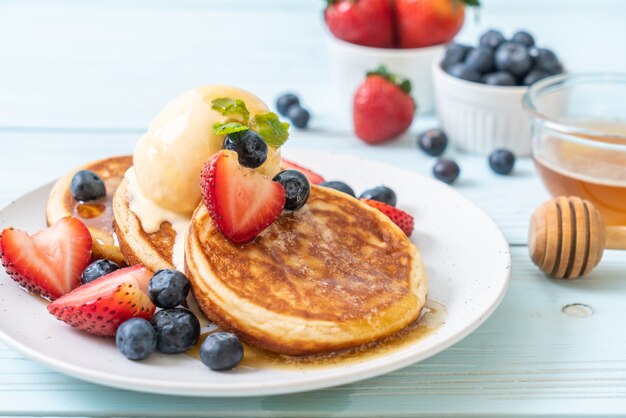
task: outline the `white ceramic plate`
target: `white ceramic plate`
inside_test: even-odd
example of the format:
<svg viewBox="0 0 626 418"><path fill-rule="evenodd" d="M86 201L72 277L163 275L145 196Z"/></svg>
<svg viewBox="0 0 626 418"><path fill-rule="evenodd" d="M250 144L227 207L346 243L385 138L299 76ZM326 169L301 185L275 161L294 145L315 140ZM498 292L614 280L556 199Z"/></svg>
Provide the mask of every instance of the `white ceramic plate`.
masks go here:
<svg viewBox="0 0 626 418"><path fill-rule="evenodd" d="M195 396L248 396L286 393L317 389L356 381L383 374L425 359L454 344L477 328L494 311L507 289L511 266L509 247L496 224L480 209L451 188L435 180L384 164L352 157L300 150L290 152L287 157L322 174L329 180L338 179L348 182L357 192L384 183L398 192L398 206L412 214L416 222L412 240L420 248L429 278L429 298L444 304L449 312L445 323L434 332L405 348L356 364L309 370L250 369L241 367L228 373L212 372L197 360L185 355L153 355L145 361L133 362L125 359L117 350L113 340L93 337L72 329L49 314L42 300L24 292L4 272L0 272L0 338L21 352L53 369L87 381L136 391ZM0 228L11 226L33 232L45 227L44 210L51 184L33 191L15 201L0 212Z"/></svg>

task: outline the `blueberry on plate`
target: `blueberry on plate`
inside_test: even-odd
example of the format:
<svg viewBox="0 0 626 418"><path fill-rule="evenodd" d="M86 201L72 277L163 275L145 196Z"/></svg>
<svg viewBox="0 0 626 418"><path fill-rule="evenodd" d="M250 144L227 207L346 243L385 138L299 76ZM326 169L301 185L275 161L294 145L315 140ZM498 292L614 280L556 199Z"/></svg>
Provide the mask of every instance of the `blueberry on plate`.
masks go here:
<svg viewBox="0 0 626 418"><path fill-rule="evenodd" d="M142 318L131 318L120 325L116 332L116 345L119 351L130 360L141 360L146 358L155 350L157 343L157 335L155 330L151 324L146 320Z"/></svg>
<svg viewBox="0 0 626 418"><path fill-rule="evenodd" d="M244 352L243 346L236 335L228 332L216 332L218 333L209 334L200 347L200 358L203 364L216 371L230 370L237 366L243 358Z"/></svg>
<svg viewBox="0 0 626 418"><path fill-rule="evenodd" d="M480 46L488 47L494 49L500 46L505 40L504 36L499 30L491 29L484 33L480 36L479 41Z"/></svg>
<svg viewBox="0 0 626 418"><path fill-rule="evenodd" d="M382 185L365 191L358 197L361 199L368 199L377 201L385 203L391 206L395 207L397 202L397 197L395 192L390 188L386 186Z"/></svg>
<svg viewBox="0 0 626 418"><path fill-rule="evenodd" d="M276 103L276 107L280 115L286 116L287 112L289 108L295 105L299 105L300 102L298 97L294 94L290 93L287 93L282 95L277 99Z"/></svg>
<svg viewBox="0 0 626 418"><path fill-rule="evenodd" d="M515 161L515 157L513 153L506 149L501 148L495 150L489 155L488 160L490 168L497 174L506 175L510 174L514 166Z"/></svg>
<svg viewBox="0 0 626 418"><path fill-rule="evenodd" d="M235 151L237 153L239 163L243 166L251 168L256 168L260 166L266 161L268 154L268 146L259 134L251 129L243 131L231 133L225 136L224 143L224 149Z"/></svg>
<svg viewBox="0 0 626 418"><path fill-rule="evenodd" d="M438 156L442 154L446 148L448 141L447 136L442 130L438 129L429 129L419 134L417 142L419 148L427 154L431 156Z"/></svg>
<svg viewBox="0 0 626 418"><path fill-rule="evenodd" d="M455 161L442 159L442 160L437 161L433 168L433 173L434 177L441 181L448 184L452 184L459 176L460 172L460 169L458 165Z"/></svg>
<svg viewBox="0 0 626 418"><path fill-rule="evenodd" d="M534 69L541 70L548 72L550 75L559 74L563 72L563 68L556 55L551 50L543 48L531 48L529 51L530 56L534 59L535 63Z"/></svg>
<svg viewBox="0 0 626 418"><path fill-rule="evenodd" d="M523 45L528 48L529 48L535 45L535 41L532 35L526 31L522 30L521 30L517 32L516 32L511 39L511 42L517 43Z"/></svg>
<svg viewBox="0 0 626 418"><path fill-rule="evenodd" d="M286 195L285 205L284 208L288 210L298 210L307 202L310 192L310 183L304 174L297 170L284 170L276 175L272 180L282 184L285 189Z"/></svg>
<svg viewBox="0 0 626 418"><path fill-rule="evenodd" d="M524 77L530 70L533 65L533 61L528 52L527 48L525 46L515 43L507 42L498 47L495 53L495 65L498 70L502 71L506 71L517 77Z"/></svg>
<svg viewBox="0 0 626 418"><path fill-rule="evenodd" d="M490 73L483 76L482 81L484 84L498 86L516 86L517 82L514 76L509 73L505 71L499 71L497 72Z"/></svg>
<svg viewBox="0 0 626 418"><path fill-rule="evenodd" d="M81 170L74 175L71 181L70 190L74 198L79 201L90 201L100 199L106 195L106 189L105 184L101 177L89 170Z"/></svg>
<svg viewBox="0 0 626 418"><path fill-rule="evenodd" d="M550 73L540 69L533 69L524 77L523 82L524 85L528 86L538 81L551 75Z"/></svg>
<svg viewBox="0 0 626 418"><path fill-rule="evenodd" d="M148 289L149 296L152 302L158 307L167 309L176 307L184 302L190 290L190 285L189 281L185 275L177 270L171 269L164 269L156 272L149 282Z"/></svg>
<svg viewBox="0 0 626 418"><path fill-rule="evenodd" d="M472 48L468 46L456 43L451 43L446 47L444 57L442 63L445 68L455 64L462 63L465 59L468 53Z"/></svg>
<svg viewBox="0 0 626 418"><path fill-rule="evenodd" d="M492 48L483 47L479 47L473 49L468 53L464 63L468 67L482 74L490 71L493 69L494 61L494 56Z"/></svg>
<svg viewBox="0 0 626 418"><path fill-rule="evenodd" d="M473 69L461 63L462 64L455 64L447 68L447 73L454 77L469 81L476 82L480 82L480 73Z"/></svg>
<svg viewBox="0 0 626 418"><path fill-rule="evenodd" d="M200 333L200 324L198 320L192 312L183 308L172 308L158 311L153 317L151 322L156 332L157 340L157 349L162 352L168 354L172 354L184 352L192 347L198 342Z"/></svg>
<svg viewBox="0 0 626 418"><path fill-rule="evenodd" d="M94 280L100 277L108 274L117 270L121 267L111 260L103 259L98 260L94 261L87 266L81 275L81 283L85 284Z"/></svg>
<svg viewBox="0 0 626 418"><path fill-rule="evenodd" d="M310 117L310 113L305 109L298 105L294 105L289 108L287 112L287 116L296 128L303 129L307 127Z"/></svg>
<svg viewBox="0 0 626 418"><path fill-rule="evenodd" d="M354 190L348 185L346 183L339 181L327 181L320 183L319 186L330 188L340 191L349 195L353 197L356 197Z"/></svg>

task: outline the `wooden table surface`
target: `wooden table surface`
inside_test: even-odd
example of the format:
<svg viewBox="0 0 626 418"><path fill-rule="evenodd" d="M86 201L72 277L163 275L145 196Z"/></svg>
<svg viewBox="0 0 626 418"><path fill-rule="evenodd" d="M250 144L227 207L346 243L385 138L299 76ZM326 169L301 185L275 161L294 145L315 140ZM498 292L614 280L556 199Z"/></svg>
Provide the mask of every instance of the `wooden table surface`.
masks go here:
<svg viewBox="0 0 626 418"><path fill-rule="evenodd" d="M433 161L415 149L415 132L437 124L435 116L419 116L409 135L382 147L367 147L353 136L348 116L338 111L330 85L328 59L321 16L321 0L221 0L5 1L0 2L0 206L86 161L110 155L131 152L139 135L164 104L185 90L201 84L228 83L250 89L270 103L283 91L296 90L314 115L308 131L294 131L286 148L331 150L383 161L429 175ZM388 416L483 416L553 415L626 416L626 311L623 300L626 289L626 255L610 250L590 278L571 282L548 280L529 261L526 239L528 220L534 208L548 197L529 159L519 159L513 176L501 177L491 174L484 157L448 152L462 168L462 177L454 187L484 209L500 225L512 248L514 266L510 290L498 309L486 323L460 343L425 361L387 375L350 385L295 395L238 399L209 399L160 396L122 391L80 381L49 370L0 343L0 415L91 416ZM577 1L485 0L479 22L470 16L461 37L469 41L487 27L529 28L542 43L556 48L572 71L626 71L626 3L618 0ZM564 314L563 306L578 302L592 307L593 315L581 319Z"/></svg>

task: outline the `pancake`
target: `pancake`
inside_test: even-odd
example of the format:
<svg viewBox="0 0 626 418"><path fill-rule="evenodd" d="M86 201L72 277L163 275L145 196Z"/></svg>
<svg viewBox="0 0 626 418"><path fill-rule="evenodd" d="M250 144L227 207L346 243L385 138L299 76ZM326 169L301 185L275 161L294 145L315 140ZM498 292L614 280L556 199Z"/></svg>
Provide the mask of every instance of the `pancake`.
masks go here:
<svg viewBox="0 0 626 418"><path fill-rule="evenodd" d="M171 269L175 268L173 261L173 250L177 234L170 222L163 222L157 231L150 233L145 232L140 219L134 212L130 210L128 196L128 180L124 179L118 188L113 199L113 208L115 219L115 230L118 238L121 252L127 265L142 264L152 271L157 271L161 269Z"/></svg>
<svg viewBox="0 0 626 418"><path fill-rule="evenodd" d="M112 203L114 193L121 182L127 169L132 166L132 156L118 156L91 162L75 169L57 181L53 187L49 196L46 212L46 219L49 226L62 217L73 216L79 219L86 225L90 232L93 240L93 258L97 259L102 258L109 259L118 263L123 262L123 256L117 243L113 228L114 217ZM106 196L101 199L84 203L78 202L72 195L70 189L71 181L75 173L84 169L93 171L104 180L106 188Z"/></svg>
<svg viewBox="0 0 626 418"><path fill-rule="evenodd" d="M223 329L235 332L244 342L263 349L289 355L309 355L339 350L378 340L395 333L416 320L425 302L427 290L427 279L419 252L402 231L382 213L347 195L329 188L312 186L308 203L295 213L286 211L251 243L240 245L229 242L217 229L204 205L199 205L192 218L185 242L185 271L191 282L194 295L204 313Z"/></svg>

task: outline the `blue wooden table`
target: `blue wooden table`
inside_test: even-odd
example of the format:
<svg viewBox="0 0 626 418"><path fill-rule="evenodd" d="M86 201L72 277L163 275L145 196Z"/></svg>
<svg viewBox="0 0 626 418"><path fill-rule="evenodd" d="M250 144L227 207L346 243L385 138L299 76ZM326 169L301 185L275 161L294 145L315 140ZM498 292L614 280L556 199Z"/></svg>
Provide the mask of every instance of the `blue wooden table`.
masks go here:
<svg viewBox="0 0 626 418"><path fill-rule="evenodd" d="M419 117L408 135L384 147L368 147L353 137L348 115L339 113L332 93L321 16L321 0L285 0L173 1L157 0L69 1L0 1L0 203L1 207L31 189L65 173L69 168L103 156L132 152L136 140L163 105L188 88L208 83L228 83L250 89L269 102L285 90L296 90L314 115L309 131L295 131L287 147L325 149L385 161L428 175L434 161L415 150L414 133L438 123L433 116ZM482 207L500 225L512 247L514 268L510 290L499 308L487 322L463 341L428 360L381 377L341 387L296 395L241 399L206 399L160 396L121 391L78 381L47 369L0 343L0 415L109 416L344 416L381 415L413 416L626 415L626 312L623 301L626 290L626 255L609 251L589 279L568 282L548 280L530 263L526 242L528 220L534 208L547 197L529 159L520 159L512 177L496 177L490 172L483 157L449 153L462 167L462 177L454 187ZM486 27L529 28L544 45L555 47L572 71L626 71L626 3L618 0L575 1L486 0L478 21L470 16L461 37L469 42ZM562 308L575 302L589 306L588 316L579 317Z"/></svg>

